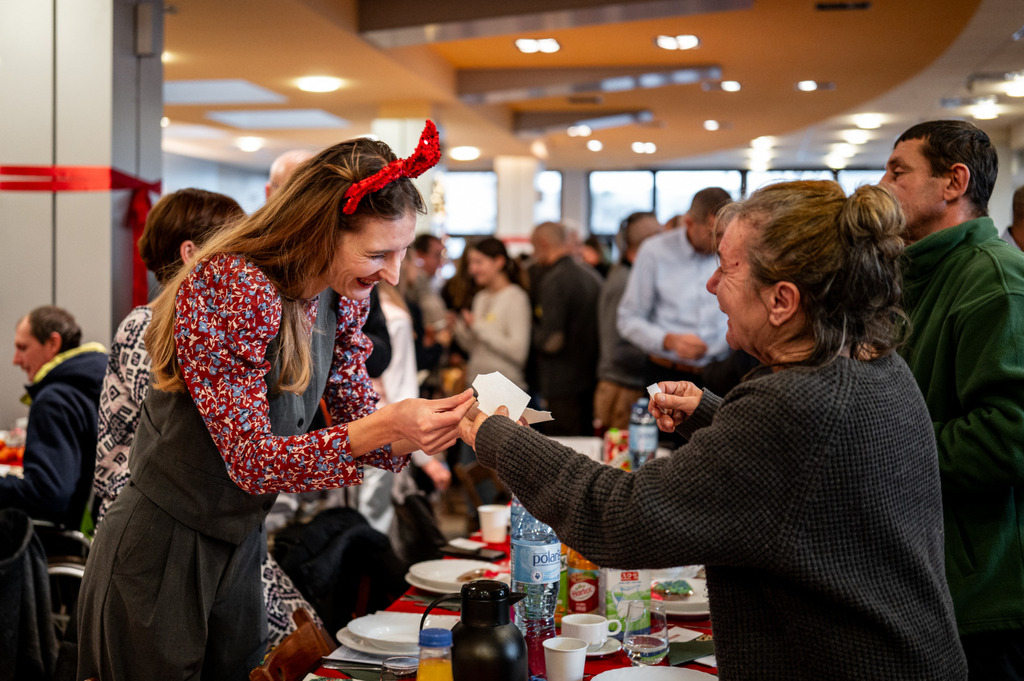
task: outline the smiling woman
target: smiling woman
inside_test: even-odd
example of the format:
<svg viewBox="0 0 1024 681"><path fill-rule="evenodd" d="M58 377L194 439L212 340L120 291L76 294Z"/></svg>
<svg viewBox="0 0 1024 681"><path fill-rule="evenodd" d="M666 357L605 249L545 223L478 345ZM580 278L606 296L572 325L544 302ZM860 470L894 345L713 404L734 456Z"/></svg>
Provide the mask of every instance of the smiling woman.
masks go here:
<svg viewBox="0 0 1024 681"><path fill-rule="evenodd" d="M416 213L424 210L421 197L409 179L436 162L436 131L428 124L415 165L396 158L386 144L362 138L332 146L299 167L263 208L216 234L166 286L154 305L146 346L153 358L154 383L146 398L132 453L132 483L113 503L91 555L79 606L81 639L78 676L111 679L168 678L243 679L262 659L267 631L258 567L267 544L262 522L278 491L310 491L361 483L364 463L396 472L406 465L410 451L440 452L455 442L459 420L471 405L472 391L443 400L403 400L374 411L377 400L364 368L371 345L361 329L367 317L369 292L380 279L397 283L398 266L413 236ZM306 433L323 395L335 426ZM126 642L117 652L102 643L114 639Z"/></svg>

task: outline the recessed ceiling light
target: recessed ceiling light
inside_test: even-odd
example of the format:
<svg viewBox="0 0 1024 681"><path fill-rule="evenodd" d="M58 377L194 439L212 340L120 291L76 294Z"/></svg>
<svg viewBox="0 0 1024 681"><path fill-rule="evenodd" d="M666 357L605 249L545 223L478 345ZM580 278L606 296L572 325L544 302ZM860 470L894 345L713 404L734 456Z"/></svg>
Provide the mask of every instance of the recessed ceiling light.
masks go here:
<svg viewBox="0 0 1024 681"><path fill-rule="evenodd" d="M587 148L593 152L600 152L603 148L603 143L596 139L588 140L586 144Z"/></svg>
<svg viewBox="0 0 1024 681"><path fill-rule="evenodd" d="M163 128L167 128L170 124L170 119L165 116L160 119L160 126Z"/></svg>
<svg viewBox="0 0 1024 681"><path fill-rule="evenodd" d="M516 47L523 53L530 54L539 52L546 53L553 53L560 50L560 46L557 40L549 38L541 39L528 39L524 38L515 40Z"/></svg>
<svg viewBox="0 0 1024 681"><path fill-rule="evenodd" d="M704 129L708 131L716 131L720 129L720 123L716 120L711 119L703 121L703 125Z"/></svg>
<svg viewBox="0 0 1024 681"><path fill-rule="evenodd" d="M847 158L854 156L857 152L856 148L853 144L847 143L841 143L832 146L830 155L839 156Z"/></svg>
<svg viewBox="0 0 1024 681"><path fill-rule="evenodd" d="M999 114L999 110L995 95L989 97L981 98L971 107L970 112L975 119L982 120L989 120L997 118Z"/></svg>
<svg viewBox="0 0 1024 681"><path fill-rule="evenodd" d="M1018 74L1011 80L1007 81L1004 87L1004 90L1007 95L1011 97L1024 97L1024 75Z"/></svg>
<svg viewBox="0 0 1024 681"><path fill-rule="evenodd" d="M175 58L172 52L164 51L161 54L161 62L166 64L172 62Z"/></svg>
<svg viewBox="0 0 1024 681"><path fill-rule="evenodd" d="M824 163L830 168L836 170L845 168L848 163L848 158L839 155L831 154L824 158Z"/></svg>
<svg viewBox="0 0 1024 681"><path fill-rule="evenodd" d="M869 133L862 129L850 129L842 132L841 134L844 140L850 144L861 145L869 141L870 137Z"/></svg>
<svg viewBox="0 0 1024 681"><path fill-rule="evenodd" d="M750 141L750 146L755 149L769 149L774 146L775 142L774 138L770 136L760 136Z"/></svg>
<svg viewBox="0 0 1024 681"><path fill-rule="evenodd" d="M803 80L796 83L796 89L805 92L809 92L817 90L819 86L817 82L813 80Z"/></svg>
<svg viewBox="0 0 1024 681"><path fill-rule="evenodd" d="M768 161L752 160L749 164L749 170L756 172L766 172L770 169L770 165Z"/></svg>
<svg viewBox="0 0 1024 681"><path fill-rule="evenodd" d="M641 154L651 154L655 153L657 149L655 144L651 142L640 142L639 141L632 143L631 148L634 153Z"/></svg>
<svg viewBox="0 0 1024 681"><path fill-rule="evenodd" d="M697 36L690 34L684 34L675 36L661 35L657 36L654 43L660 48L668 50L686 50L698 48L701 42Z"/></svg>
<svg viewBox="0 0 1024 681"><path fill-rule="evenodd" d="M721 89L728 92L735 92L740 91L742 87L739 81L732 80L721 81Z"/></svg>
<svg viewBox="0 0 1024 681"><path fill-rule="evenodd" d="M344 81L339 78L327 76L309 76L297 79L296 84L299 89L308 92L315 92L320 93L337 91L343 85Z"/></svg>
<svg viewBox="0 0 1024 681"><path fill-rule="evenodd" d="M857 126L862 129L876 129L880 127L883 122L881 114L873 113L858 114L854 117L854 121Z"/></svg>
<svg viewBox="0 0 1024 681"><path fill-rule="evenodd" d="M767 164L774 156L770 148L752 148L749 152L749 157L751 161Z"/></svg>
<svg viewBox="0 0 1024 681"><path fill-rule="evenodd" d="M592 130L590 126L584 124L571 126L567 130L567 134L571 137L588 137L592 134Z"/></svg>
<svg viewBox="0 0 1024 681"><path fill-rule="evenodd" d="M531 153L537 158L542 159L547 159L549 155L548 149L545 143L542 140L538 139L532 142L530 146Z"/></svg>
<svg viewBox="0 0 1024 681"><path fill-rule="evenodd" d="M246 152L254 152L259 150L263 147L264 141L262 137L244 136L236 138L235 143L240 150Z"/></svg>
<svg viewBox="0 0 1024 681"><path fill-rule="evenodd" d="M480 157L480 152L479 148L472 146L457 146L449 149L449 157L457 161L469 161L474 160Z"/></svg>

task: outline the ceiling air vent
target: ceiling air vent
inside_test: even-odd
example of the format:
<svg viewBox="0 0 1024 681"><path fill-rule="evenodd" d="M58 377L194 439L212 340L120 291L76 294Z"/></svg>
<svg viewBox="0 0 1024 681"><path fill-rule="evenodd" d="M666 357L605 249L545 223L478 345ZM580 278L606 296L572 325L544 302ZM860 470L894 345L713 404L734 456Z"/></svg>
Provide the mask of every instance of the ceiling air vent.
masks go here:
<svg viewBox="0 0 1024 681"><path fill-rule="evenodd" d="M870 9L871 3L865 1L863 2L819 2L815 4L815 8L819 11L842 11L865 10Z"/></svg>

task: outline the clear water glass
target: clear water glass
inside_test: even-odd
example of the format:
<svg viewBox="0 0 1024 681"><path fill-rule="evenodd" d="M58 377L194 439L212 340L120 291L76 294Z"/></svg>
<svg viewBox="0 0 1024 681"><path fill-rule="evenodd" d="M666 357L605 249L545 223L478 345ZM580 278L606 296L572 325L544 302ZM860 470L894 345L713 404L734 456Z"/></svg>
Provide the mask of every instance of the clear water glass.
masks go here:
<svg viewBox="0 0 1024 681"><path fill-rule="evenodd" d="M650 666L659 664L668 653L668 629L664 601L655 601L631 600L628 605L624 625L623 645L633 666Z"/></svg>
<svg viewBox="0 0 1024 681"><path fill-rule="evenodd" d="M413 680L417 678L418 665L419 661L416 657L397 656L388 658L383 661L381 666L380 681L392 681Z"/></svg>

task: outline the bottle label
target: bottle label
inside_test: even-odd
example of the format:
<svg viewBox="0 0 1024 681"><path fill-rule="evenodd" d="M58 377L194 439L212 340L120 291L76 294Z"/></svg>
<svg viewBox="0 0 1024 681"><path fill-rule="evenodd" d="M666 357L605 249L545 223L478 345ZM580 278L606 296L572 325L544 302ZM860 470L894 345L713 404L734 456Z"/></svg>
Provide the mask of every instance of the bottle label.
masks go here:
<svg viewBox="0 0 1024 681"><path fill-rule="evenodd" d="M589 613L596 612L600 606L599 595L599 576L596 570L569 568L568 573L569 611L573 613Z"/></svg>
<svg viewBox="0 0 1024 681"><path fill-rule="evenodd" d="M513 547L515 555L513 579L518 582L531 584L554 583L559 581L561 568L561 544L557 542L550 544L537 546L515 543Z"/></svg>
<svg viewBox="0 0 1024 681"><path fill-rule="evenodd" d="M631 424L629 430L629 446L631 450L642 452L652 452L656 451L658 444L659 431L656 425L640 424Z"/></svg>

